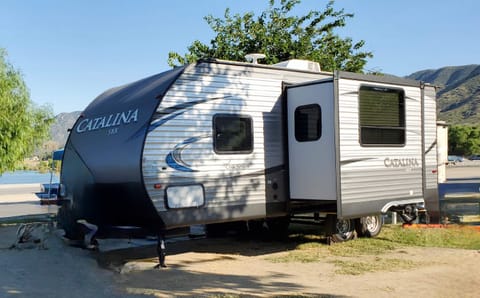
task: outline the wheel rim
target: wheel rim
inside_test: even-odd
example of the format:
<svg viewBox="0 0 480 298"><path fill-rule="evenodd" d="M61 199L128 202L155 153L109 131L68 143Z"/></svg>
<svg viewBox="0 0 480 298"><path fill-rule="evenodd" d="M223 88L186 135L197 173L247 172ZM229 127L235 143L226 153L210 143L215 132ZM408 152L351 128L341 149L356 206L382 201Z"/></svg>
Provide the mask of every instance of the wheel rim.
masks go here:
<svg viewBox="0 0 480 298"><path fill-rule="evenodd" d="M365 218L365 226L368 231L375 231L378 227L380 222L378 217L376 216L368 216L366 217Z"/></svg>
<svg viewBox="0 0 480 298"><path fill-rule="evenodd" d="M336 227L337 233L346 233L350 231L351 229L350 221L348 220L340 219L342 220L337 220Z"/></svg>
<svg viewBox="0 0 480 298"><path fill-rule="evenodd" d="M338 219L336 223L336 229L337 235L344 239L349 239L353 232L353 227L351 221L352 220Z"/></svg>

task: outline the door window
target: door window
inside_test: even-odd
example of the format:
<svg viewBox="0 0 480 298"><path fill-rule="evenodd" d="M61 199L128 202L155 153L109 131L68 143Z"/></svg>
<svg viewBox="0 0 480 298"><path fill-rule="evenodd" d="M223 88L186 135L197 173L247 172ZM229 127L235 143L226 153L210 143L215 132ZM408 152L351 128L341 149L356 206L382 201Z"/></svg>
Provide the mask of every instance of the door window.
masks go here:
<svg viewBox="0 0 480 298"><path fill-rule="evenodd" d="M310 104L297 107L295 111L294 122L295 120L295 137L298 142L306 142L319 140L321 136L322 131L321 118L321 107L317 104Z"/></svg>

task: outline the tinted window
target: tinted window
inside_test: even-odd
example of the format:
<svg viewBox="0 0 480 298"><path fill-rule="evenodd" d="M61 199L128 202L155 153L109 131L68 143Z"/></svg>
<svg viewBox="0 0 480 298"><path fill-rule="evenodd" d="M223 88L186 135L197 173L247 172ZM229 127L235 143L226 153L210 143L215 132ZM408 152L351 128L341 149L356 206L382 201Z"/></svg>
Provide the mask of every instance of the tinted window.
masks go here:
<svg viewBox="0 0 480 298"><path fill-rule="evenodd" d="M296 108L295 113L295 137L298 142L302 142L315 141L321 138L321 107L317 104L312 104L310 105L300 106Z"/></svg>
<svg viewBox="0 0 480 298"><path fill-rule="evenodd" d="M401 89L367 86L361 86L359 94L359 105L360 113L359 117L360 127L360 140L362 145L405 145L405 112L404 91Z"/></svg>
<svg viewBox="0 0 480 298"><path fill-rule="evenodd" d="M218 153L251 153L253 150L253 143L252 120L249 116L227 115L216 115L213 120L214 132L214 150Z"/></svg>

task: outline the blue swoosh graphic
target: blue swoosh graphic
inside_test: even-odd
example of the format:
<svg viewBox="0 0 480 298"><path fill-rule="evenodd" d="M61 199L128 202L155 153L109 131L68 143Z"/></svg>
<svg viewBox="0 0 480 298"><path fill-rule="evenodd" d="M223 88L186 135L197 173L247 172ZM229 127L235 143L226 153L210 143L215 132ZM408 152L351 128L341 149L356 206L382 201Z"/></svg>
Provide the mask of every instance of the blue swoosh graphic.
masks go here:
<svg viewBox="0 0 480 298"><path fill-rule="evenodd" d="M181 155L183 150L189 145L198 141L205 138L210 138L212 135L203 135L201 136L193 137L189 138L174 146L174 149L167 154L165 161L169 167L179 171L186 172L196 172L199 170L194 170L190 168L188 164L184 162Z"/></svg>
<svg viewBox="0 0 480 298"><path fill-rule="evenodd" d="M178 163L175 159L173 155L173 152L170 152L166 157L166 159L165 160L168 166L176 170L184 172L194 172L196 171L188 167L182 165Z"/></svg>
<svg viewBox="0 0 480 298"><path fill-rule="evenodd" d="M227 99L233 96L226 96L224 97L220 97L214 98L204 99L193 101L186 103L179 104L156 112L156 114L165 115L167 116L161 117L152 121L148 129L148 133L152 131L158 127L186 112L188 110L199 104L205 103L211 101L221 99Z"/></svg>

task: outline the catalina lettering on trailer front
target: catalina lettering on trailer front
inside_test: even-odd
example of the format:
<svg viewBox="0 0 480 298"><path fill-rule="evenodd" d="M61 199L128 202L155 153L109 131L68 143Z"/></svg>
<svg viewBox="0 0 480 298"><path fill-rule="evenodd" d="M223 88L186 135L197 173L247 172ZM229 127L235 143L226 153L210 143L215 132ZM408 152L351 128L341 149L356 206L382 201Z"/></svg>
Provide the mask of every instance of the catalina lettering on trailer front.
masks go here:
<svg viewBox="0 0 480 298"><path fill-rule="evenodd" d="M129 110L125 112L120 112L94 118L86 118L80 121L75 130L78 134L86 132L93 131L105 128L112 128L137 122L138 120L138 115L139 109Z"/></svg>

